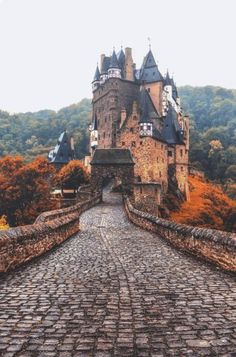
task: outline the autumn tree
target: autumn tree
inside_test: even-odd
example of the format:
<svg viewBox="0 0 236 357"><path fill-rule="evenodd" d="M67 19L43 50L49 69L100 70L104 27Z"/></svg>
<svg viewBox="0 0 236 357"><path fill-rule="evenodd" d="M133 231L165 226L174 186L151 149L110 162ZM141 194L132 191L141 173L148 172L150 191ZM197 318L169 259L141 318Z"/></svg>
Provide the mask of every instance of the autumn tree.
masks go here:
<svg viewBox="0 0 236 357"><path fill-rule="evenodd" d="M42 157L37 158L33 161L25 165L22 157L14 157L8 156L0 159L0 216L5 215L10 226L22 225L32 223L41 212L51 209L52 205L50 198L51 183L55 174L55 170L53 166L49 165L46 159Z"/></svg>
<svg viewBox="0 0 236 357"><path fill-rule="evenodd" d="M85 184L89 182L89 176L88 172L86 168L82 162L78 160L71 160L67 165L63 166L59 172L58 173L55 180L57 186L58 186L62 189L71 189L76 190L83 184Z"/></svg>

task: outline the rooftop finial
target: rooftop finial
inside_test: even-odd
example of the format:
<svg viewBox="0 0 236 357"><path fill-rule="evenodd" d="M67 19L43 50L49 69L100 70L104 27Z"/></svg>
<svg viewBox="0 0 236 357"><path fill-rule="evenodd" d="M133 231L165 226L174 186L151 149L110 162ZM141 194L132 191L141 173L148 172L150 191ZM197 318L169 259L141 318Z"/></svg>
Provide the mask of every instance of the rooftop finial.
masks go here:
<svg viewBox="0 0 236 357"><path fill-rule="evenodd" d="M151 40L149 36L148 38L149 46L149 50L151 50Z"/></svg>

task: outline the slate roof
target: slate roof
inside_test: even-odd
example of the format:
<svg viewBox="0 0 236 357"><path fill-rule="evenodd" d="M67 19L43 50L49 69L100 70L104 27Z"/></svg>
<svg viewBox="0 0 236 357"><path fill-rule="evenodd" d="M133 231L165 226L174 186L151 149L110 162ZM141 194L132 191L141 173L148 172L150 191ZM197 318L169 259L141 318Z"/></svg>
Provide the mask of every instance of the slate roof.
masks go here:
<svg viewBox="0 0 236 357"><path fill-rule="evenodd" d="M122 70L124 69L125 61L125 54L122 48L117 54L117 58L119 65L119 66Z"/></svg>
<svg viewBox="0 0 236 357"><path fill-rule="evenodd" d="M93 131L98 130L97 119L97 115L95 114L93 118L92 124L91 127L92 132Z"/></svg>
<svg viewBox="0 0 236 357"><path fill-rule="evenodd" d="M155 82L164 80L163 77L160 72L156 63L153 55L151 50L150 49L148 53L145 57L142 65L140 74L139 79L147 83Z"/></svg>
<svg viewBox="0 0 236 357"><path fill-rule="evenodd" d="M184 144L183 137L183 131L178 121L178 116L175 110L169 102L169 107L164 124L161 134L165 141L169 144Z"/></svg>
<svg viewBox="0 0 236 357"><path fill-rule="evenodd" d="M74 152L71 147L71 143L66 131L59 136L58 142L54 149L49 152L48 158L50 163L54 163L67 164L70 160L74 159Z"/></svg>
<svg viewBox="0 0 236 357"><path fill-rule="evenodd" d="M114 148L112 149L96 149L93 156L91 163L91 165L120 165L134 165L134 163L131 152L129 149L122 149Z"/></svg>
<svg viewBox="0 0 236 357"><path fill-rule="evenodd" d="M110 62L109 68L119 68L119 65L115 51L114 49L113 51Z"/></svg>
<svg viewBox="0 0 236 357"><path fill-rule="evenodd" d="M142 89L140 92L139 98L140 108L140 122L142 123L152 122L154 118L155 119L159 118L159 114L158 114L150 96L147 90L146 89Z"/></svg>
<svg viewBox="0 0 236 357"><path fill-rule="evenodd" d="M110 65L111 57L105 56L102 63L101 74L103 74L107 73Z"/></svg>
<svg viewBox="0 0 236 357"><path fill-rule="evenodd" d="M172 82L170 76L169 77L169 72L167 71L164 83L166 86L172 86Z"/></svg>
<svg viewBox="0 0 236 357"><path fill-rule="evenodd" d="M93 82L101 80L100 79L100 72L98 66L97 64L97 66L93 80Z"/></svg>

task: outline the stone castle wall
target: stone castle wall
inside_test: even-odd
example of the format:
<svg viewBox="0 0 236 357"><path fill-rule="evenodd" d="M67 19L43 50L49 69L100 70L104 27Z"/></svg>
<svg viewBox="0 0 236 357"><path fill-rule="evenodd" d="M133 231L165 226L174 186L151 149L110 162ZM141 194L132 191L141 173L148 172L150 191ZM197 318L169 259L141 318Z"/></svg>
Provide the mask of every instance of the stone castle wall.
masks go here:
<svg viewBox="0 0 236 357"><path fill-rule="evenodd" d="M101 195L97 195L97 196L77 205L63 209L46 212L39 216L35 223L31 225L23 226L14 228L0 232L0 272L5 272L22 264L48 251L58 245L77 232L78 232L80 227L79 220L80 214L101 201Z"/></svg>
<svg viewBox="0 0 236 357"><path fill-rule="evenodd" d="M135 224L143 228L151 231L157 233L178 248L204 259L215 264L228 271L236 272L236 234L216 230L200 228L176 223L172 221L165 220L137 210L133 207L128 198L125 198L125 206L129 219Z"/></svg>
<svg viewBox="0 0 236 357"><path fill-rule="evenodd" d="M139 119L139 115L132 114L126 121L120 131L119 136L119 140L118 147L123 148L128 148L131 150L135 163L134 172L135 178L139 177L142 182L155 182L160 183L163 187L164 191L166 190L168 182L167 172L168 168L167 151L167 144L161 142L154 139L150 137L140 137L139 132L139 127L138 123Z"/></svg>
<svg viewBox="0 0 236 357"><path fill-rule="evenodd" d="M105 82L105 84L94 92L93 103L93 111L97 114L98 124L98 148L109 148L116 147L117 141L117 131L120 125L120 113L123 108L127 109L127 113L132 111L133 100L137 100L139 93L139 87L136 83L129 81L121 80L117 78L111 78Z"/></svg>

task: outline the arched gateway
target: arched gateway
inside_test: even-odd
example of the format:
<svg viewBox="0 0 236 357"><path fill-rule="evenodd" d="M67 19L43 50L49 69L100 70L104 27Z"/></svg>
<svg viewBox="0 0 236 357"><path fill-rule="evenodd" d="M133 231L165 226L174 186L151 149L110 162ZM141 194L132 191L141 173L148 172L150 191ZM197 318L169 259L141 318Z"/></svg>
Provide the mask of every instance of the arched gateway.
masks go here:
<svg viewBox="0 0 236 357"><path fill-rule="evenodd" d="M102 190L102 188L107 179L113 178L117 179L121 182L123 190L127 192L131 192L134 180L134 163L130 149L96 149L93 156L91 163L91 184L94 190Z"/></svg>

